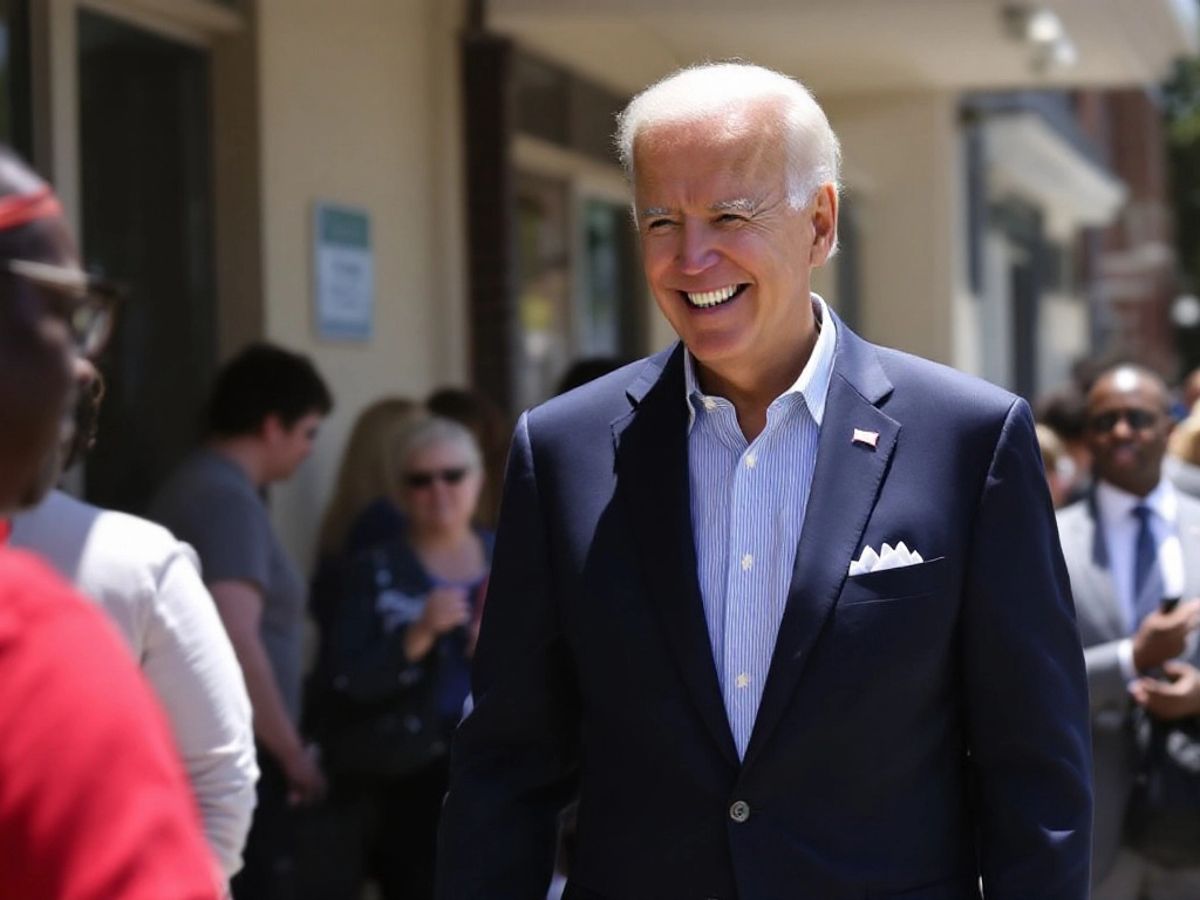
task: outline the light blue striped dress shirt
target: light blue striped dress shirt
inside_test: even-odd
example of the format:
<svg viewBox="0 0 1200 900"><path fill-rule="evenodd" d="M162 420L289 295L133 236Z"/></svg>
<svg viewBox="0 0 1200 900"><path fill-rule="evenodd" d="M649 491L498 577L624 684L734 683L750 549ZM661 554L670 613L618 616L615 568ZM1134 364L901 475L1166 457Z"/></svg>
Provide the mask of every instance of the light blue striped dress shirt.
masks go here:
<svg viewBox="0 0 1200 900"><path fill-rule="evenodd" d="M836 342L836 329L822 299L814 294L812 301L820 330L813 352L795 384L768 406L766 427L748 444L738 425L735 409L727 399L702 394L690 354L684 354L689 423L688 448L691 493L691 512L704 611L726 710L739 756L745 756L785 606L810 491Z"/></svg>

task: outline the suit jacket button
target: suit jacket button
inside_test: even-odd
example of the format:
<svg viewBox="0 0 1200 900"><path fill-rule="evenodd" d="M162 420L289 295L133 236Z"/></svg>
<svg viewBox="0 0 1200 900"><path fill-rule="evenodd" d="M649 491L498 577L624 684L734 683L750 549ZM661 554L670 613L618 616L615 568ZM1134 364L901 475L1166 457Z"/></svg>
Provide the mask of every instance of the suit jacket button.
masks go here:
<svg viewBox="0 0 1200 900"><path fill-rule="evenodd" d="M744 801L739 800L732 804L729 811L730 817L736 823L744 823L750 818L750 806Z"/></svg>

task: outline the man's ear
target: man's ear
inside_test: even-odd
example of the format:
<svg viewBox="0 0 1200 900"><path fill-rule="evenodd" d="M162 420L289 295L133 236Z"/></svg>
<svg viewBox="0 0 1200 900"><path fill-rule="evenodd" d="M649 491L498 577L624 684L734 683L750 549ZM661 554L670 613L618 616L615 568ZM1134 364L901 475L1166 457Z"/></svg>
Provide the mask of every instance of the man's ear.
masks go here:
<svg viewBox="0 0 1200 900"><path fill-rule="evenodd" d="M826 183L819 188L812 204L813 239L810 251L809 262L811 266L820 266L828 260L836 245L837 225L839 202L836 187L833 183Z"/></svg>
<svg viewBox="0 0 1200 900"><path fill-rule="evenodd" d="M278 413L268 413L263 419L259 429L259 437L263 440L269 443L275 441L286 432L282 419Z"/></svg>

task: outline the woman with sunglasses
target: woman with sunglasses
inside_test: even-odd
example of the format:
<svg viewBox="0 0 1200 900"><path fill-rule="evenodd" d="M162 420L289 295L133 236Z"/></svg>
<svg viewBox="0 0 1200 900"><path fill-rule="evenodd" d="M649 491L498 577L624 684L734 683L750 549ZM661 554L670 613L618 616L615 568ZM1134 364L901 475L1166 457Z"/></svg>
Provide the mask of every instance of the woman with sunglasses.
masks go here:
<svg viewBox="0 0 1200 900"><path fill-rule="evenodd" d="M324 687L314 718L331 781L331 794L314 832L321 851L309 856L329 860L328 869L304 878L314 897L357 896L366 878L375 878L385 900L432 898L434 854L439 811L446 787L449 740L469 692L469 670L491 555L491 535L471 526L483 483L481 452L470 431L458 423L438 417L423 417L400 432L393 455L399 505L407 522L399 536L360 554L349 564L341 600L329 611L316 678Z"/></svg>

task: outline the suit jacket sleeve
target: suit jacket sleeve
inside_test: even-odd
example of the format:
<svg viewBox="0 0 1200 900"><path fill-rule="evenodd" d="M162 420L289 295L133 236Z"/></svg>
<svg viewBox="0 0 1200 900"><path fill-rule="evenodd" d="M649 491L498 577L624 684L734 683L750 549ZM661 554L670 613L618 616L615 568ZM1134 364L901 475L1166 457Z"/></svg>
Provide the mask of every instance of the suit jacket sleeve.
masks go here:
<svg viewBox="0 0 1200 900"><path fill-rule="evenodd" d="M1118 639L1089 647L1084 649L1091 707L1094 714L1105 708L1127 709L1130 704L1127 678L1120 661L1119 648L1124 639Z"/></svg>
<svg viewBox="0 0 1200 900"><path fill-rule="evenodd" d="M440 826L437 897L441 900L522 900L545 897L550 879L556 839L557 814L573 790L578 744L578 697L573 671L559 626L547 526L542 507L527 413L519 420L511 449L481 635L472 674L473 709L454 736L449 790Z"/></svg>
<svg viewBox="0 0 1200 900"><path fill-rule="evenodd" d="M977 509L973 544L964 578L962 657L970 763L978 809L978 851L984 889L989 900L1085 900L1088 894L1091 835L1091 758L1086 674L1065 569L1028 407L1020 399L1007 411Z"/></svg>

